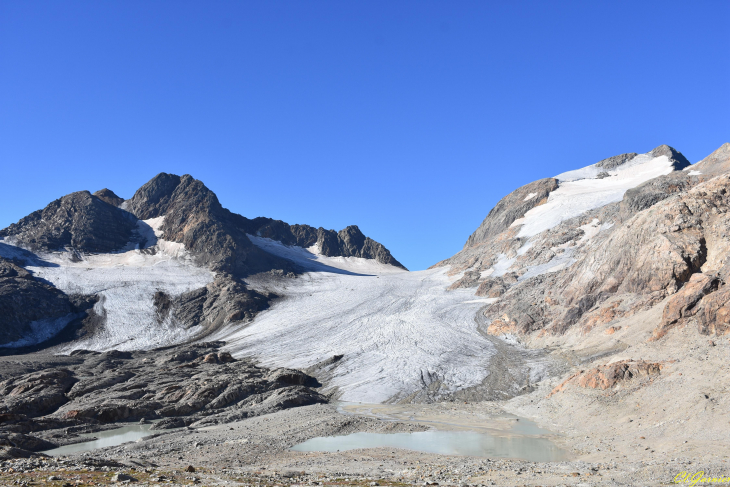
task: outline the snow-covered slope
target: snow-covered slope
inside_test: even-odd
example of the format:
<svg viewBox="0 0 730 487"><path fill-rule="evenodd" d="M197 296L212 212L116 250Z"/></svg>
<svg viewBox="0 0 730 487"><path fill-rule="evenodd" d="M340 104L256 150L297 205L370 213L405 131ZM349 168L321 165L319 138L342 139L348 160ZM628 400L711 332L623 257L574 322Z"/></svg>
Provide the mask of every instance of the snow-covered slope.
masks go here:
<svg viewBox="0 0 730 487"><path fill-rule="evenodd" d="M442 269L412 272L360 258L330 258L315 254L316 250L285 246L271 240L253 237L252 241L266 250L310 267L311 271L275 290L285 298L257 316L252 324L238 329L229 329L215 337L228 341L228 347L236 356L252 356L267 366L282 366L305 369L336 355L344 355L333 369L333 376L327 385L339 389L341 399L350 401L379 402L417 391L439 379L447 391L477 385L489 374L489 361L494 351L493 344L478 333L474 318L476 311L489 300L475 298L470 291L445 291L451 281Z"/></svg>
<svg viewBox="0 0 730 487"><path fill-rule="evenodd" d="M182 245L155 238L163 218L137 222L139 233L147 236L148 246L140 251L134 243L118 253L86 254L63 252L39 252L37 265L26 265L26 269L32 272L35 277L46 280L67 294L99 295L100 299L94 306L95 315L102 317L102 328L96 330L91 338L73 342L62 349L65 353L75 349L104 350L137 350L178 343L194 336L201 331L198 326L186 329L168 320L158 323L152 297L158 290L173 296L204 286L214 279L213 273L192 263ZM1 246L0 252L4 252L9 259L15 256L10 246ZM4 244L12 244L12 239L5 239Z"/></svg>
<svg viewBox="0 0 730 487"><path fill-rule="evenodd" d="M626 191L646 181L662 175L668 174L674 170L672 162L665 154L654 158L649 154L636 155L631 161L609 170L593 165L580 169L563 173L555 177L559 182L559 187L550 194L547 202L528 211L524 217L513 222L512 226L521 225L517 237L530 237L553 227L566 220L611 203L621 201ZM598 177L602 172L605 177Z"/></svg>

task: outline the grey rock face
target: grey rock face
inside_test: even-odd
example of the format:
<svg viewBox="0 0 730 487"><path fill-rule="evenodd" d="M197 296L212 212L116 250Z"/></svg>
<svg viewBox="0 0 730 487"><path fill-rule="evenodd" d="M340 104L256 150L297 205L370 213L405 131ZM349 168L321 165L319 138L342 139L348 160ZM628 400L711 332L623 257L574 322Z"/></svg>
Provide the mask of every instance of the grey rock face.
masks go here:
<svg viewBox="0 0 730 487"><path fill-rule="evenodd" d="M358 257L377 260L376 261L405 269L405 267L393 257L388 249L376 241L364 235L357 226L353 225L339 231L329 230L299 224L289 225L282 221L259 217L245 222L246 233L278 241L288 245L294 245L307 248L317 244L322 255L333 257Z"/></svg>
<svg viewBox="0 0 730 487"><path fill-rule="evenodd" d="M54 411L69 400L66 395L77 380L69 369L62 368L44 370L16 377L0 382L0 392L3 398L0 408L0 414L14 414L28 416L40 416Z"/></svg>
<svg viewBox="0 0 730 487"><path fill-rule="evenodd" d="M34 251L47 250L56 250L67 247L81 251L96 252L110 252L124 247L131 239L136 226L135 218L85 190L67 195L51 203L44 209L32 213L18 222L0 231L0 237L12 237L19 245Z"/></svg>
<svg viewBox="0 0 730 487"><path fill-rule="evenodd" d="M166 213L172 199L175 191L181 180L180 176L164 173L160 173L141 187L125 205L126 209L139 218L144 220L157 217L162 216Z"/></svg>
<svg viewBox="0 0 730 487"><path fill-rule="evenodd" d="M268 298L248 288L240 282L229 276L220 275L210 284L206 287L190 291L172 299L159 297L158 315L171 316L176 322L181 323L188 327L199 325L203 325L207 331L212 331L225 324L236 321L247 321L252 319L257 312L268 307Z"/></svg>
<svg viewBox="0 0 730 487"><path fill-rule="evenodd" d="M468 238L464 248L470 247L490 239L509 228L514 221L524 216L527 211L545 202L550 193L558 188L558 181L552 177L535 181L519 188L500 200L490 212L476 231Z"/></svg>
<svg viewBox="0 0 730 487"><path fill-rule="evenodd" d="M0 257L0 346L33 336L33 322L52 321L69 316L69 322L76 310L67 296L55 287L35 279L24 268Z"/></svg>
<svg viewBox="0 0 730 487"><path fill-rule="evenodd" d="M19 433L0 433L0 447L13 447L28 451L35 452L51 449L56 446L52 443L36 437Z"/></svg>
<svg viewBox="0 0 730 487"><path fill-rule="evenodd" d="M730 143L725 143L711 154L696 164L692 166L692 169L701 172L700 180L702 180L730 171Z"/></svg>
<svg viewBox="0 0 730 487"><path fill-rule="evenodd" d="M250 233L274 239L286 244L307 247L319 242L326 256L352 256L375 259L384 263L403 267L384 246L364 236L355 225L338 232L302 225L292 225L267 218L247 219L222 207L215 194L202 183L188 175L181 176L161 173L140 188L131 199L125 202L110 190L104 188L93 195L85 191L70 194L51 203L44 209L35 212L0 232L0 237L12 237L14 242L33 251L56 250L67 247L80 251L104 253L118 250L139 237L136 233L136 217L143 220L165 216L162 230L164 239L185 244L185 249L194 254L198 263L217 271L242 277L251 274L276 269L291 271L295 269L289 261L273 256L253 245L245 233Z"/></svg>
<svg viewBox="0 0 730 487"><path fill-rule="evenodd" d="M677 171L664 176L655 178L627 191L621 203L621 210L625 218L632 216L638 212L648 208L674 194L690 189L696 182L684 171Z"/></svg>
<svg viewBox="0 0 730 487"><path fill-rule="evenodd" d="M98 191L92 194L97 197L103 201L113 206L117 207L121 205L124 201L124 199L118 196L112 191L106 188Z"/></svg>
<svg viewBox="0 0 730 487"><path fill-rule="evenodd" d="M614 169L619 166L629 161L638 155L637 153L626 153L619 155L615 156L604 159L595 164L597 165L595 166L603 168L607 170Z"/></svg>
<svg viewBox="0 0 730 487"><path fill-rule="evenodd" d="M245 231L245 219L223 208L214 193L201 182L188 175L180 176L162 173L141 187L124 206L140 220L165 216L164 222L161 228L164 239L185 244L186 249L194 255L198 264L209 267L213 270L238 276L243 276L276 268L288 270L291 266L288 262L273 256L255 247L248 238Z"/></svg>

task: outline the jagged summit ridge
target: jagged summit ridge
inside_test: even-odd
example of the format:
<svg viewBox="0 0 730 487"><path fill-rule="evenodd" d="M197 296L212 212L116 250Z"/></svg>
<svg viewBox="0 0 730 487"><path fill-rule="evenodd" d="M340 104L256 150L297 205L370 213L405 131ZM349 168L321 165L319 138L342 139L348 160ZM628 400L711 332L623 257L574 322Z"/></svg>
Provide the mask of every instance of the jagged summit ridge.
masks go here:
<svg viewBox="0 0 730 487"><path fill-rule="evenodd" d="M331 257L357 257L376 260L381 263L404 268L383 245L365 236L357 226L350 226L338 232L299 224L290 225L282 221L263 217L251 219L233 213L223 208L214 193L190 175L179 176L161 173L139 189L131 199L121 206L141 219L146 219L166 216L162 229L165 239L185 243L187 249L211 248L210 242L200 240L200 235L212 232L211 241L222 240L221 232L234 241L229 245L230 255L220 256L224 270L231 272L239 271L247 274L256 268L244 263L253 260L244 253L259 253L246 234L272 239L285 244L308 248L316 244L320 254Z"/></svg>

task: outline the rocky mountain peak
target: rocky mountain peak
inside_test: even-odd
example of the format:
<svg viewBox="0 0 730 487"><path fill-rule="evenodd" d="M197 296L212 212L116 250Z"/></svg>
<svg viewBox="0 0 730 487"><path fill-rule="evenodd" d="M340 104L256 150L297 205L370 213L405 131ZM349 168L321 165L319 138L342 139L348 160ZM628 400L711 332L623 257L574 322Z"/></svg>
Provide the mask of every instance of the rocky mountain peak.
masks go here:
<svg viewBox="0 0 730 487"><path fill-rule="evenodd" d="M130 240L136 225L135 218L87 191L79 191L55 200L42 210L37 210L19 221L0 231L0 237L10 237L19 245L34 251L42 250L53 251L69 247L80 251L97 252L111 252L125 246Z"/></svg>
<svg viewBox="0 0 730 487"><path fill-rule="evenodd" d="M137 190L131 199L125 202L124 208L139 218L144 220L158 217L164 215L166 211L175 190L180 183L180 176L164 173L160 173L154 177Z"/></svg>
<svg viewBox="0 0 730 487"><path fill-rule="evenodd" d="M667 145L660 145L648 153L650 156L655 157L666 156L672 164L673 170L681 170L688 166L692 165L691 164L682 153Z"/></svg>
<svg viewBox="0 0 730 487"><path fill-rule="evenodd" d="M124 201L124 199L118 196L112 191L106 188L98 191L92 194L97 197L103 201L113 206L117 207L121 205Z"/></svg>
<svg viewBox="0 0 730 487"><path fill-rule="evenodd" d="M725 143L720 147L705 158L692 166L692 169L706 175L715 174L719 174L730 170L730 143Z"/></svg>

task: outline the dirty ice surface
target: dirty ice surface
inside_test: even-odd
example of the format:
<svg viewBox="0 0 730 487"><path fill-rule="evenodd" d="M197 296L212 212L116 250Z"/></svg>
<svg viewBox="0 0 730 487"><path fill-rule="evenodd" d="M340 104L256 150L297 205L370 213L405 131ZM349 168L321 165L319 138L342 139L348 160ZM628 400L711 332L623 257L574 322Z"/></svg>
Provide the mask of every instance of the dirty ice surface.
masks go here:
<svg viewBox="0 0 730 487"><path fill-rule="evenodd" d="M636 156L630 161L614 169L606 171L594 165L560 174L555 178L559 180L559 187L550 194L547 202L530 210L521 218L514 222L513 226L522 225L518 233L517 237L530 237L555 226L563 221L580 215L590 210L615 202L621 201L626 191L646 181L673 171L673 167L667 156L653 157L644 154ZM595 178L599 172L607 172L609 176L601 179Z"/></svg>
<svg viewBox="0 0 730 487"><path fill-rule="evenodd" d="M147 247L140 250L136 244L131 244L120 252L103 254L83 254L67 252L54 252L40 253L36 262L26 267L34 276L48 281L67 294L99 295L100 299L94 306L94 313L105 318L101 329L96 331L92 337L73 342L63 348L62 352L70 352L75 349L102 350L139 350L177 343L192 337L201 330L197 326L186 329L169 318L159 324L152 298L158 290L173 296L204 286L213 280L214 276L210 270L194 265L181 244L166 241L157 238L158 229L162 222L162 217L150 220L138 222L138 232L147 239ZM12 247L5 245L1 248L12 252Z"/></svg>
<svg viewBox="0 0 730 487"><path fill-rule="evenodd" d="M445 291L454 279L447 276L444 268L414 272L409 272L368 259L324 257L312 249L289 247L268 239L251 237L252 242L270 252L292 260L311 271L268 288L284 298L258 315L250 325L227 328L211 338L226 340L228 349L236 355L253 357L265 366L281 366L304 369L338 355L344 356L325 370L332 378L326 382L329 388L336 388L341 400L379 403L417 391L435 381L442 381L444 390L450 391L476 385L488 375L489 361L494 352L493 344L478 333L474 318L477 310L486 304L481 300L474 300L473 290Z"/></svg>

